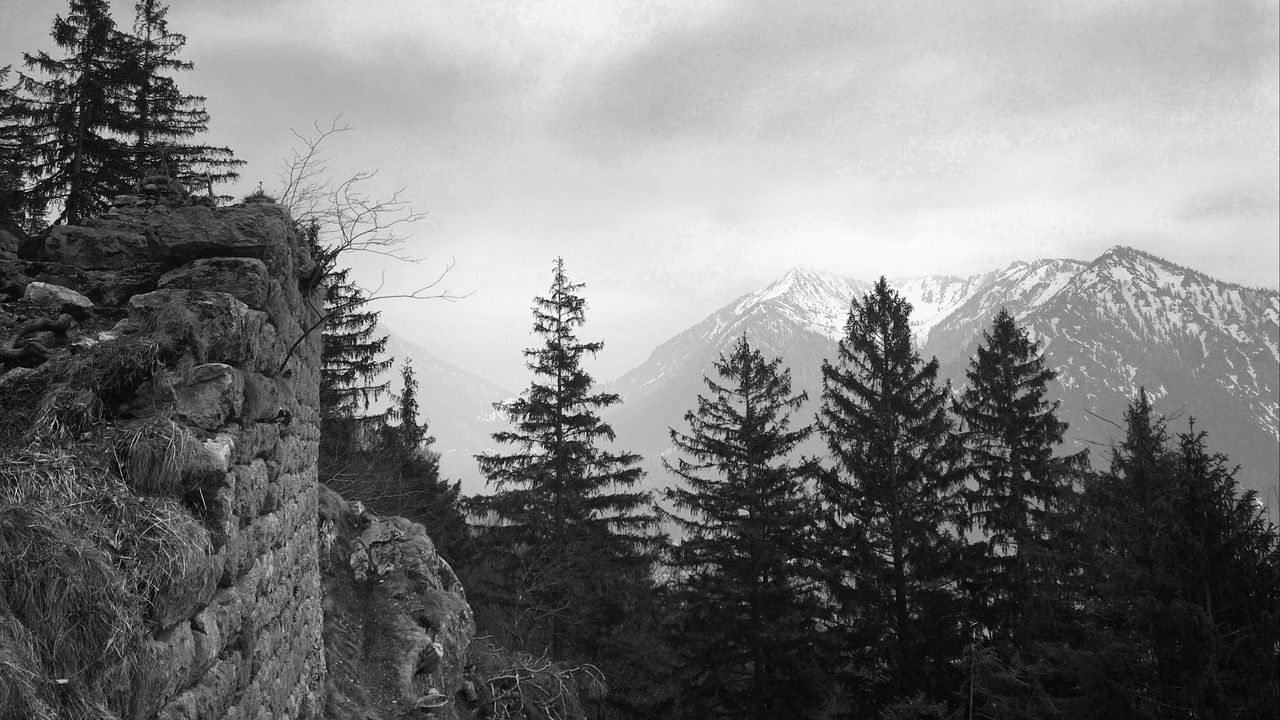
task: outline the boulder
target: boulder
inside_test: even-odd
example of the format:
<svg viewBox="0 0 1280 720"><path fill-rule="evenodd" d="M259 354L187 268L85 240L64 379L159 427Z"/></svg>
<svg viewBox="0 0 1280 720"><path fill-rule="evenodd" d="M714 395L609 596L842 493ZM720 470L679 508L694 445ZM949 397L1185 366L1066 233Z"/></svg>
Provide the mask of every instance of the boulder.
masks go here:
<svg viewBox="0 0 1280 720"><path fill-rule="evenodd" d="M194 426L208 430L217 429L239 415L243 397L243 379L236 369L221 363L209 363L193 367L182 374L180 381L173 388L175 403L175 416Z"/></svg>
<svg viewBox="0 0 1280 720"><path fill-rule="evenodd" d="M125 269L150 260L148 240L141 234L110 228L100 228L61 225L51 228L44 241L43 260L57 262L81 269Z"/></svg>
<svg viewBox="0 0 1280 720"><path fill-rule="evenodd" d="M95 305L90 299L75 291L62 286L36 281L28 284L24 293L25 299L36 304L61 308L69 305L75 308L90 308Z"/></svg>
<svg viewBox="0 0 1280 720"><path fill-rule="evenodd" d="M143 328L175 338L189 348L198 363L225 363L246 369L273 372L281 360L281 350L273 327L264 313L249 309L244 303L227 293L169 288L135 296L129 299L127 307L132 321Z"/></svg>
<svg viewBox="0 0 1280 720"><path fill-rule="evenodd" d="M278 205L255 204L220 208L193 206L177 208L155 207L139 218L144 222L152 256L167 268L174 268L200 258L229 257L249 257L267 261L270 266L282 266L285 262L279 256L289 253L287 238L291 232L292 222L286 209Z"/></svg>
<svg viewBox="0 0 1280 720"><path fill-rule="evenodd" d="M252 309L261 310L265 305L270 286L270 278L265 264L257 258L206 258L198 259L162 275L158 284L159 289L174 288L198 290L213 290L228 293Z"/></svg>

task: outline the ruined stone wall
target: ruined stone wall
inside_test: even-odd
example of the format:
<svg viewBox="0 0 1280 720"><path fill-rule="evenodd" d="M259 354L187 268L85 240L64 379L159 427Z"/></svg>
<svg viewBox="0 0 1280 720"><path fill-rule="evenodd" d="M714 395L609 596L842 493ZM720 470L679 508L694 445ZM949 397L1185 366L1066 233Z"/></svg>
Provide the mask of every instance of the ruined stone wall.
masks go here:
<svg viewBox="0 0 1280 720"><path fill-rule="evenodd" d="M86 346L130 333L163 331L173 335L177 349L127 401L109 410L121 425L162 422L177 437L197 439L214 468L183 499L208 534L201 557L154 602L151 638L144 649L153 672L136 674L127 692L134 720L235 720L316 717L321 711L325 675L317 536L317 488L319 332L304 332L315 324L313 262L283 208L269 203L218 208L191 206L124 207L83 227L55 227L24 267L37 275L27 287L27 298L66 288L86 297L54 297L53 304L94 303L94 308L115 308L122 317L112 329L76 340Z"/></svg>

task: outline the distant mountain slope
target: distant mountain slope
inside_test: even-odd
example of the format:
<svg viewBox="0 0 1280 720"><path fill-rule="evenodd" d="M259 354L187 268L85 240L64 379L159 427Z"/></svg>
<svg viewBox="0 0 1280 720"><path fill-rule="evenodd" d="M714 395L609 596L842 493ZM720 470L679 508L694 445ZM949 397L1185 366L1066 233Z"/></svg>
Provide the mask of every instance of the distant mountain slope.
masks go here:
<svg viewBox="0 0 1280 720"><path fill-rule="evenodd" d="M1143 385L1156 398L1163 413L1196 416L1198 427L1210 431L1210 444L1242 465L1241 482L1260 491L1274 508L1280 467L1278 406L1280 402L1279 299L1276 292L1237 287L1129 248L1116 247L1091 262L1055 259L1015 263L1004 269L967 278L935 276L890 281L913 304L912 327L923 357L937 356L958 390L974 348L999 307L1006 307L1045 344L1048 362L1061 372L1058 388L1071 440L1092 448L1096 465L1106 462L1107 446L1130 398ZM625 402L608 416L618 432L620 446L645 454L651 487L669 483L658 458L670 449L667 427L684 428L683 414L692 408L715 358L744 332L767 354L783 357L799 390L807 390L811 399L800 414L811 419L820 399L822 359L833 357L851 299L870 289L867 282L797 267L763 289L740 298L658 347L647 361L610 386ZM1171 423L1171 431L1185 431L1185 416Z"/></svg>
<svg viewBox="0 0 1280 720"><path fill-rule="evenodd" d="M713 364L744 332L766 356L786 356L797 388L813 388L820 375L821 361L843 331L851 298L871 289L868 283L806 268L794 268L772 284L733 301L698 324L668 340L654 350L646 362L606 387L621 396L624 402L604 415L617 430L619 447L639 452L645 457L649 485L666 485L666 478L658 458L670 445L668 427L686 428L682 415L694 406L697 395L704 392L703 373L710 372Z"/></svg>
<svg viewBox="0 0 1280 720"><path fill-rule="evenodd" d="M1277 422L1277 407L1280 402L1280 295L1223 282L1130 248L1113 248L1075 275L1059 292L1021 314L1020 319L1042 338L1050 365L1058 369L1065 419L1072 424L1071 437L1090 444L1106 442L1120 434L1107 420L1120 421L1129 399L1142 386L1158 401L1158 409L1174 418L1169 430L1182 433L1193 416L1199 428L1208 431L1210 445L1241 465L1240 482L1259 491L1272 507L1276 506L1276 484L1280 474L1280 426Z"/></svg>
<svg viewBox="0 0 1280 720"><path fill-rule="evenodd" d="M439 358L417 344L407 340L389 328L380 325L379 332L388 334L387 353L396 359L391 390L400 392L400 369L406 359L412 361L419 384L419 403L428 425L428 432L437 439L431 449L441 453L441 471L445 477L462 481L464 493L475 493L483 490L483 483L471 455L490 446L490 436L503 421L491 405L509 398L515 394ZM378 407L386 407L390 401L384 397Z"/></svg>

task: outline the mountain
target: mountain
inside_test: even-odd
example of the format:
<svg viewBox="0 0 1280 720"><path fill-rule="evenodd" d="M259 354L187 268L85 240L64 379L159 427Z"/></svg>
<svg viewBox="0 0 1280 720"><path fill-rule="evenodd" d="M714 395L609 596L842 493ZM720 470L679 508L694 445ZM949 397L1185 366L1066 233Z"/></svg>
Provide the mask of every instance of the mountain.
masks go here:
<svg viewBox="0 0 1280 720"><path fill-rule="evenodd" d="M913 305L912 330L923 357L937 356L957 391L964 383L968 361L998 308L1005 307L1044 344L1047 362L1061 373L1055 390L1071 443L1091 449L1096 466L1105 463L1125 408L1139 387L1146 387L1161 411L1172 416L1170 430L1183 432L1191 415L1210 435L1210 445L1241 465L1239 479L1275 506L1280 463L1277 405L1280 398L1280 294L1233 285L1130 248L1115 247L1091 262L1057 259L1015 263L1003 269L970 277L932 276L889 281ZM670 481L658 458L670 449L667 427L685 428L684 413L693 408L712 361L744 332L766 355L783 356L796 388L810 394L798 418L811 419L820 401L822 359L833 357L851 299L869 290L868 282L798 267L761 290L745 295L658 347L645 362L608 387L622 396L624 402L607 416L617 430L619 446L645 455L650 485L658 488ZM816 442L807 451L821 451Z"/></svg>
<svg viewBox="0 0 1280 720"><path fill-rule="evenodd" d="M387 327L379 325L378 333L388 335L386 354L396 359L390 390L397 392L401 390L400 369L406 359L412 361L419 387L419 403L428 426L428 433L436 438L431 450L440 453L441 472L444 477L462 481L463 493L472 494L483 490L484 482L479 474L471 455L490 446L490 436L504 421L493 408L493 403L511 398L515 394L437 357L419 345L407 340ZM384 396L374 408L380 410L390 405L391 400Z"/></svg>
<svg viewBox="0 0 1280 720"><path fill-rule="evenodd" d="M794 385L805 389L820 385L820 365L842 333L851 298L871 289L865 282L806 268L794 268L774 283L728 304L698 324L668 340L653 351L647 361L605 388L622 396L622 404L604 413L618 434L618 447L643 454L651 485L662 486L667 480L658 457L670 447L668 427L688 428L682 419L684 413L695 406L695 397L706 390L702 378L723 351L727 351L740 335L747 333L752 343L767 356L784 356L792 369ZM810 390L811 399L818 396Z"/></svg>

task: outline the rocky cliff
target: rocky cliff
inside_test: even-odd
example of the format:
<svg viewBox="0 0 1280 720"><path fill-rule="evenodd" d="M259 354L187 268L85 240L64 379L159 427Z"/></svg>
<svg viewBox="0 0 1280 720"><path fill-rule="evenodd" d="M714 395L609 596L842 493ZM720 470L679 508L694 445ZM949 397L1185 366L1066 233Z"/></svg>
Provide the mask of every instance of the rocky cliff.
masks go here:
<svg viewBox="0 0 1280 720"><path fill-rule="evenodd" d="M286 211L270 202L217 208L140 197L81 227L55 227L42 238L7 241L0 256L0 529L0 717L166 719L459 717L463 665L473 626L463 591L419 525L370 516L317 486L319 336L316 268Z"/></svg>

